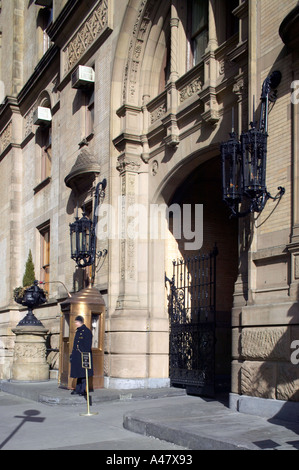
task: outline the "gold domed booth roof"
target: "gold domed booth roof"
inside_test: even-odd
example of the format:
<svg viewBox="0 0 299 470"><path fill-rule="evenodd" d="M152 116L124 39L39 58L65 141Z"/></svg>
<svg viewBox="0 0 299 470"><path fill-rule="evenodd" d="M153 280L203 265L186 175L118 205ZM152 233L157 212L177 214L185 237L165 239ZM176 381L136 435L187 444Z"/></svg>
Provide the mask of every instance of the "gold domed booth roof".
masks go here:
<svg viewBox="0 0 299 470"><path fill-rule="evenodd" d="M94 375L90 379L90 389L104 388L104 345L105 323L105 302L99 290L91 285L73 294L63 302L61 304L61 309L62 313L60 327L60 346L59 383L61 388L73 389L75 386L75 379L70 378L70 363L69 358L73 347L73 343L76 331L75 318L79 315L83 317L85 325L92 331L92 354Z"/></svg>
<svg viewBox="0 0 299 470"><path fill-rule="evenodd" d="M96 175L100 173L100 164L96 160L95 156L90 153L88 149L83 148L80 152L76 160L76 161L68 175L64 179L66 186L74 190L83 190L85 186L89 187L94 180Z"/></svg>
<svg viewBox="0 0 299 470"><path fill-rule="evenodd" d="M79 304L87 306L94 311L101 312L105 310L105 303L103 298L101 294L98 289L97 289L91 285L83 289L76 293L72 294L65 301L61 303L61 307L63 310L65 306L72 305L79 305Z"/></svg>

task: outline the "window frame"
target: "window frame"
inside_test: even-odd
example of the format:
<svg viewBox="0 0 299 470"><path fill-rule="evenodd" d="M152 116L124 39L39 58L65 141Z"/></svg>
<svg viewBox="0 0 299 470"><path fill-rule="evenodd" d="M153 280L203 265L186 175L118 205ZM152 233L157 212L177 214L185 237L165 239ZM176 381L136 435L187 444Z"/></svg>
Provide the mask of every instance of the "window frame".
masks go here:
<svg viewBox="0 0 299 470"><path fill-rule="evenodd" d="M41 163L40 172L40 176L41 182L45 181L46 179L50 178L51 174L52 162L52 126L48 126L43 128L40 128L41 140L40 165Z"/></svg>
<svg viewBox="0 0 299 470"><path fill-rule="evenodd" d="M37 228L39 233L39 244L40 250L39 248L40 271L40 281L44 282L47 284L50 280L50 269L51 263L50 265L51 245L51 234L50 221L46 222Z"/></svg>
<svg viewBox="0 0 299 470"><path fill-rule="evenodd" d="M200 58L196 58L195 50L195 44L196 38L199 38L205 31L207 36L205 49L207 47L209 39L209 0L188 0L187 17L188 46L187 59L187 70L189 70L195 66L201 61L205 51L203 51ZM192 29L193 27L192 21L194 8L194 2L198 2L196 1L206 2L206 18L204 18L204 24L196 29L193 33Z"/></svg>

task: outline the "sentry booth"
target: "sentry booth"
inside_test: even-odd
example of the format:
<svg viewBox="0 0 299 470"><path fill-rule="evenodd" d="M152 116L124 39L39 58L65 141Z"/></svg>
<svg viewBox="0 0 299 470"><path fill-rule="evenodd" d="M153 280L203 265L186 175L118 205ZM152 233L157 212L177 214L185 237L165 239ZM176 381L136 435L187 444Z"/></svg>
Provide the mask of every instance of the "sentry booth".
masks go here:
<svg viewBox="0 0 299 470"><path fill-rule="evenodd" d="M101 294L97 289L90 285L77 293L71 295L68 299L61 303L60 344L59 381L60 388L75 389L76 379L70 378L70 355L72 351L74 338L76 330L75 323L75 319L77 315L81 315L84 319L84 323L92 332L93 337L92 342L92 353L94 374L90 381L90 389L98 389L104 387L104 343L105 321L105 303Z"/></svg>

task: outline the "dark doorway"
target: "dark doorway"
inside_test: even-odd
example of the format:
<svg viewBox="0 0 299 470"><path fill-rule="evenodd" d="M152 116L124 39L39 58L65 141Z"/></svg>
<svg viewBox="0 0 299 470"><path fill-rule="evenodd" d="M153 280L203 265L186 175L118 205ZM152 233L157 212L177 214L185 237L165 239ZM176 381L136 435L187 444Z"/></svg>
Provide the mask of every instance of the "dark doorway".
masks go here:
<svg viewBox="0 0 299 470"><path fill-rule="evenodd" d="M233 294L238 272L238 220L229 218L229 212L222 200L220 158L218 157L207 161L196 169L180 186L176 191L169 205L176 203L183 207L184 204L203 204L203 244L200 251L185 251L185 241L182 237L177 242L179 254L178 260L188 260L204 256L210 256L214 249L216 243L218 253L214 273L211 267L207 276L215 276L215 304L213 308L213 317L208 327L209 333L198 334L198 344L192 344L193 350L197 349L207 356L202 358L203 363L210 363L209 369L213 368L214 372L213 387L197 387L198 395L213 395L213 390L217 393L230 391L231 371L231 315L233 304ZM182 334L176 339L181 342L188 342L188 334ZM207 339L212 337L213 331L213 347L203 347L207 343ZM170 335L171 341L175 341L173 328L170 323L171 334ZM182 383L177 385L189 388L187 383ZM198 277L193 275L194 282L198 282ZM170 231L172 231L173 221L170 221ZM189 298L192 285L189 289ZM170 301L174 302L174 296ZM205 307L199 305L199 309ZM210 339L208 344L212 344ZM172 367L170 363L170 372Z"/></svg>

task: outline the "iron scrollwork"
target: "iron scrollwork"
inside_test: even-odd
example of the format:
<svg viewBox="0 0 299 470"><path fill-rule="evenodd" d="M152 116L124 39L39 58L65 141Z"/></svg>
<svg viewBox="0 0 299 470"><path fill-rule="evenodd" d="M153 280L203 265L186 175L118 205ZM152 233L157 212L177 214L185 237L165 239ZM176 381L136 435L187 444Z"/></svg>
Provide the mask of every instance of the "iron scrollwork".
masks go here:
<svg viewBox="0 0 299 470"><path fill-rule="evenodd" d="M205 395L214 395L214 370L215 336L216 268L216 258L218 251L216 247L210 253L197 255L173 262L173 274L172 279L166 278L170 285L169 303L170 339L170 379L172 385L183 386L190 392Z"/></svg>

